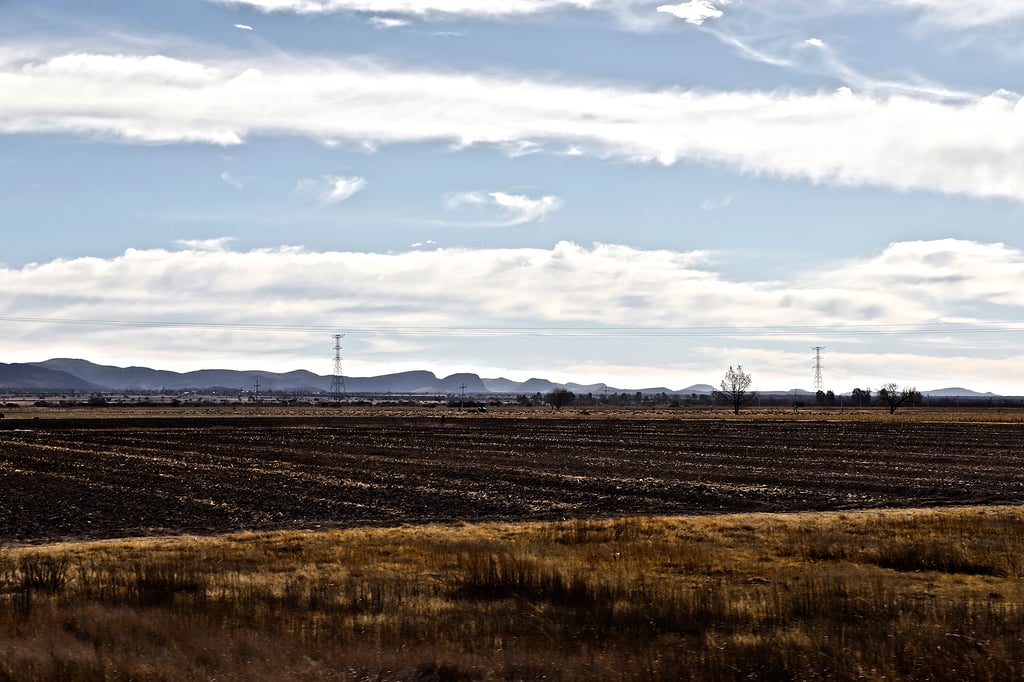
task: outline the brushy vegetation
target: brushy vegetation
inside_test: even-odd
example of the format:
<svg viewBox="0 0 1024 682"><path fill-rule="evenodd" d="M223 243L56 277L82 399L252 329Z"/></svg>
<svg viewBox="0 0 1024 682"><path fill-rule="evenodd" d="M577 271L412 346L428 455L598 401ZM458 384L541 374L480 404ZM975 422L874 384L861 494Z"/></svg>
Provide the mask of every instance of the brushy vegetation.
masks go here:
<svg viewBox="0 0 1024 682"><path fill-rule="evenodd" d="M0 680L332 679L337 680L1024 680L1024 507L974 509L566 521L561 523L440 526L97 542L0 549Z"/></svg>

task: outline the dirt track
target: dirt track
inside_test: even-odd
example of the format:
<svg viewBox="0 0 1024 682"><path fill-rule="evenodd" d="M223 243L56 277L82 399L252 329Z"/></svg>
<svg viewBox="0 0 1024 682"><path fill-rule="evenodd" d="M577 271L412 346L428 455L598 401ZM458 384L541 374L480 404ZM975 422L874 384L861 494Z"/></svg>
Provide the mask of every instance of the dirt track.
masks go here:
<svg viewBox="0 0 1024 682"><path fill-rule="evenodd" d="M447 419L425 418L170 418L9 420L0 423L0 543L171 533L215 533L235 530L466 521L547 519L582 516L815 510L965 504L1024 503L1024 424L704 420Z"/></svg>

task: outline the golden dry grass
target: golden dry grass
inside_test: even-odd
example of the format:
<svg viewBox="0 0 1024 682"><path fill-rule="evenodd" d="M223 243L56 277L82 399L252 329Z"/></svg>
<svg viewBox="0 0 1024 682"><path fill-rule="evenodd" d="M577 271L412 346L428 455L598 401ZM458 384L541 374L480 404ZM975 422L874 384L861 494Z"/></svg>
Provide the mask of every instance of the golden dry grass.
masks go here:
<svg viewBox="0 0 1024 682"><path fill-rule="evenodd" d="M458 525L125 540L0 549L0 680L219 679L466 680L628 680L853 679L1003 680L1024 678L1024 507L1006 507L815 514L577 520L554 523Z"/></svg>

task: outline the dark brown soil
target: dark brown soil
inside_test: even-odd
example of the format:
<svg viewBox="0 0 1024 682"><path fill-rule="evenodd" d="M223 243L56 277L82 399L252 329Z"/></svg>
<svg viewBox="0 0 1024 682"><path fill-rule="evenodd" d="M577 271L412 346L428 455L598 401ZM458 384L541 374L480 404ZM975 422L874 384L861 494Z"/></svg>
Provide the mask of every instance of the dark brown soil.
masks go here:
<svg viewBox="0 0 1024 682"><path fill-rule="evenodd" d="M779 512L917 506L1024 503L1024 424L708 420L435 419L359 417L178 418L9 420L0 423L0 543L178 533L215 533L242 530L496 520L533 520L641 514L695 514L762 511Z"/></svg>

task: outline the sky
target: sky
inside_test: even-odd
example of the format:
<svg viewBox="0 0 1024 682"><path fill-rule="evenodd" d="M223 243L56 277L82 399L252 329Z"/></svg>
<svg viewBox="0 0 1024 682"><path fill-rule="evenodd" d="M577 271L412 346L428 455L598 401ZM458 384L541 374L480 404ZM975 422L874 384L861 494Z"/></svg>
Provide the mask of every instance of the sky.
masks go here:
<svg viewBox="0 0 1024 682"><path fill-rule="evenodd" d="M0 2L0 362L32 362L60 356L181 371L205 368L334 371L334 334L341 334L346 376L369 376L414 369L636 388L718 384L729 366L741 365L761 391L814 388L815 350L820 346L822 387L837 393L891 383L928 390L954 386L1024 396L1024 0L817 0L654 0L18 0Z"/></svg>

